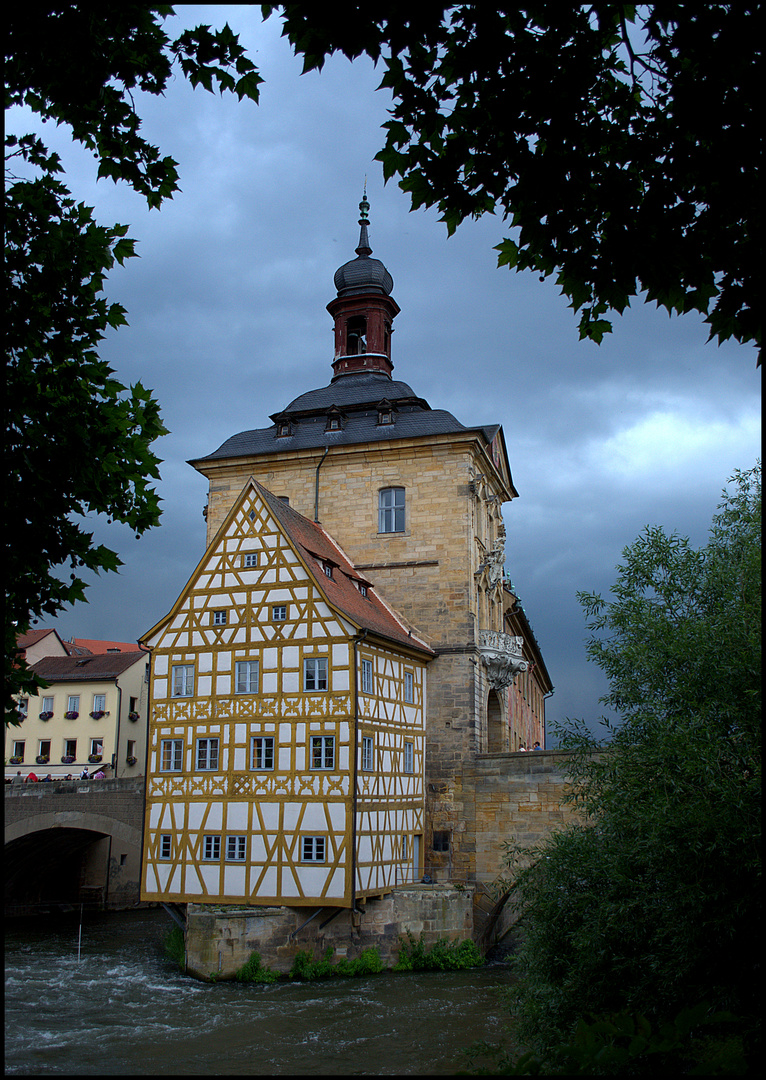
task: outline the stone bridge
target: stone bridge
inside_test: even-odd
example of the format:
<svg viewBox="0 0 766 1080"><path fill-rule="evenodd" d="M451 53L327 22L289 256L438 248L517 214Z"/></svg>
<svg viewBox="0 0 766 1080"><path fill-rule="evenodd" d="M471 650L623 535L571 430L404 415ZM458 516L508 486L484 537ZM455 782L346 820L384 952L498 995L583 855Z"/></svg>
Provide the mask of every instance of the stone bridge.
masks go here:
<svg viewBox="0 0 766 1080"><path fill-rule="evenodd" d="M5 785L5 914L22 914L65 909L82 903L114 910L130 908L138 904L142 842L144 799L144 778L126 779L74 780Z"/></svg>

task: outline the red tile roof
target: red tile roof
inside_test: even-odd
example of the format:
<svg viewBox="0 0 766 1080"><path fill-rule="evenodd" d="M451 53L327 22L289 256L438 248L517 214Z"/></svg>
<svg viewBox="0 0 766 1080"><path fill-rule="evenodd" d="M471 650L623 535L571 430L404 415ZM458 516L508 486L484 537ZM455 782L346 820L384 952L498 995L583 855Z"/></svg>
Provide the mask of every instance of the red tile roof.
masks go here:
<svg viewBox="0 0 766 1080"><path fill-rule="evenodd" d="M130 652L58 657L44 657L32 666L35 672L48 683L115 679L137 662L148 659L146 653L137 650Z"/></svg>
<svg viewBox="0 0 766 1080"><path fill-rule="evenodd" d="M128 652L145 651L135 642L124 642L107 640L74 638L72 642L65 642L65 645L75 644L78 648L83 648L92 654L99 655L111 651Z"/></svg>

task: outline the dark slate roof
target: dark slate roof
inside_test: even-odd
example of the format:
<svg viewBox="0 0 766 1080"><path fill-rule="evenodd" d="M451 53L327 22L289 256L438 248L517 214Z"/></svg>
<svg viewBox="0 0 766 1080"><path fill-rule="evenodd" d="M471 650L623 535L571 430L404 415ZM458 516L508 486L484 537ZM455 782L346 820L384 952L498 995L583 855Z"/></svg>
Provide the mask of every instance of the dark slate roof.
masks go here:
<svg viewBox="0 0 766 1080"><path fill-rule="evenodd" d="M273 414L272 419L291 422L291 435L278 435L278 425L241 432L229 438L213 453L190 462L194 464L233 457L256 456L284 450L321 448L461 432L480 431L489 443L499 430L499 425L474 428L464 427L449 411L432 410L425 400L416 396L408 384L392 380L381 372L339 376L327 386L300 395L281 413ZM334 407L342 413L341 429L336 431L326 431L327 412ZM393 424L379 424L377 405L385 400L393 409Z"/></svg>
<svg viewBox="0 0 766 1080"><path fill-rule="evenodd" d="M33 665L33 671L48 683L55 683L94 680L105 680L117 678L138 661L147 659L147 652L137 650L133 652L107 653L96 655L72 656L61 657L59 656L45 657Z"/></svg>
<svg viewBox="0 0 766 1080"><path fill-rule="evenodd" d="M396 613L377 595L371 582L357 570L339 546L321 526L300 514L257 482L252 482L304 560L319 589L331 604L357 626L393 642L417 650L430 659L436 654L421 640L412 636ZM327 578L322 565L325 561L333 566L333 578ZM368 586L367 596L363 596L358 587L358 581Z"/></svg>

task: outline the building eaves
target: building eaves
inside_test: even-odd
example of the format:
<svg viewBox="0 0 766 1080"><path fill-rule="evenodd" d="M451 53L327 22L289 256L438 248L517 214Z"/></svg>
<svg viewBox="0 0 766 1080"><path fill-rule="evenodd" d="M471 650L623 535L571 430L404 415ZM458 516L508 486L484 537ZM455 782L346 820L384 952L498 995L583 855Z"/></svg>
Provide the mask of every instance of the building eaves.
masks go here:
<svg viewBox="0 0 766 1080"><path fill-rule="evenodd" d="M48 683L107 680L117 678L139 661L147 661L147 652L136 650L135 652L109 653L104 654L41 658L33 667L34 672Z"/></svg>

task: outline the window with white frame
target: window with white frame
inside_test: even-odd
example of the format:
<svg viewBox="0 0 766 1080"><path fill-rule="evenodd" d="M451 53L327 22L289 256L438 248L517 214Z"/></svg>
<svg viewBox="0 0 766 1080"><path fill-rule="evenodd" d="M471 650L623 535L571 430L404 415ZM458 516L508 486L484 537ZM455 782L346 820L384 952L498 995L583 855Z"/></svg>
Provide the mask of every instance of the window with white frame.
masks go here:
<svg viewBox="0 0 766 1080"><path fill-rule="evenodd" d="M323 657L309 657L304 659L304 691L323 691L327 690L327 658Z"/></svg>
<svg viewBox="0 0 766 1080"><path fill-rule="evenodd" d="M258 567L258 553L245 553L243 556L242 565L247 568Z"/></svg>
<svg viewBox="0 0 766 1080"><path fill-rule="evenodd" d="M372 736L363 736L362 741L362 770L370 772L373 768L373 761L374 745Z"/></svg>
<svg viewBox="0 0 766 1080"><path fill-rule="evenodd" d="M69 695L68 697L67 712L79 712L80 702L80 695Z"/></svg>
<svg viewBox="0 0 766 1080"><path fill-rule="evenodd" d="M227 624L227 611L224 609L213 610L213 620L212 618L213 625L223 625Z"/></svg>
<svg viewBox="0 0 766 1080"><path fill-rule="evenodd" d="M51 740L39 740L39 744L38 755L45 757L50 758L51 750Z"/></svg>
<svg viewBox="0 0 766 1080"><path fill-rule="evenodd" d="M414 695L413 674L410 672L405 672L404 677L404 701L407 703L414 703Z"/></svg>
<svg viewBox="0 0 766 1080"><path fill-rule="evenodd" d="M335 765L335 736L311 736L311 769L334 769Z"/></svg>
<svg viewBox="0 0 766 1080"><path fill-rule="evenodd" d="M183 740L179 739L167 739L160 742L160 772L177 772L182 770Z"/></svg>
<svg viewBox="0 0 766 1080"><path fill-rule="evenodd" d="M54 710L54 696L48 696L43 698L42 703L42 707L41 711L47 713L52 713Z"/></svg>
<svg viewBox="0 0 766 1080"><path fill-rule="evenodd" d="M405 741L404 746L404 773L413 773L413 743L411 742Z"/></svg>
<svg viewBox="0 0 766 1080"><path fill-rule="evenodd" d="M275 740L273 736L253 736L251 742L251 770L274 770L274 748Z"/></svg>
<svg viewBox="0 0 766 1080"><path fill-rule="evenodd" d="M194 690L194 664L172 665L172 697L189 697L193 696Z"/></svg>
<svg viewBox="0 0 766 1080"><path fill-rule="evenodd" d="M246 855L246 835L228 835L226 838L226 861L235 862L241 862L245 861Z"/></svg>
<svg viewBox="0 0 766 1080"><path fill-rule="evenodd" d="M214 771L218 769L219 753L219 738L198 738L196 746L196 769L202 771Z"/></svg>
<svg viewBox="0 0 766 1080"><path fill-rule="evenodd" d="M282 604L272 606L272 621L285 621L287 618L287 605Z"/></svg>
<svg viewBox="0 0 766 1080"><path fill-rule="evenodd" d="M90 755L103 755L103 740L101 739L94 738L90 740Z"/></svg>
<svg viewBox="0 0 766 1080"><path fill-rule="evenodd" d="M305 863L324 863L326 858L326 837L322 836L301 836L301 861Z"/></svg>
<svg viewBox="0 0 766 1080"><path fill-rule="evenodd" d="M25 747L25 742L21 740L13 741L13 752L12 756L19 760L15 763L20 763L24 761Z"/></svg>
<svg viewBox="0 0 766 1080"><path fill-rule="evenodd" d="M379 520L378 529L379 533L388 533L405 532L405 489L401 487L382 488L379 492Z"/></svg>
<svg viewBox="0 0 766 1080"><path fill-rule="evenodd" d="M362 681L362 692L370 695L373 691L373 665L372 660L362 659L361 665Z"/></svg>
<svg viewBox="0 0 766 1080"><path fill-rule="evenodd" d="M26 719L28 715L29 699L25 697L18 699L17 704L17 711L19 715L22 719Z"/></svg>
<svg viewBox="0 0 766 1080"><path fill-rule="evenodd" d="M159 839L159 858L163 860L169 860L172 856L172 834L160 834Z"/></svg>
<svg viewBox="0 0 766 1080"><path fill-rule="evenodd" d="M221 848L221 835L205 835L203 838L203 851L202 858L206 861L216 861L220 860Z"/></svg>
<svg viewBox="0 0 766 1080"><path fill-rule="evenodd" d="M106 708L106 694L94 694L93 699L93 712L105 712Z"/></svg>
<svg viewBox="0 0 766 1080"><path fill-rule="evenodd" d="M237 661L235 664L235 681L237 693L257 693L259 682L259 663L256 659L247 661Z"/></svg>
<svg viewBox="0 0 766 1080"><path fill-rule="evenodd" d="M64 741L64 756L76 759L77 753L77 739L68 739Z"/></svg>

